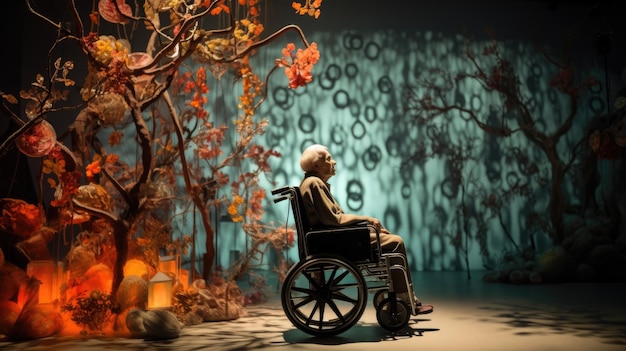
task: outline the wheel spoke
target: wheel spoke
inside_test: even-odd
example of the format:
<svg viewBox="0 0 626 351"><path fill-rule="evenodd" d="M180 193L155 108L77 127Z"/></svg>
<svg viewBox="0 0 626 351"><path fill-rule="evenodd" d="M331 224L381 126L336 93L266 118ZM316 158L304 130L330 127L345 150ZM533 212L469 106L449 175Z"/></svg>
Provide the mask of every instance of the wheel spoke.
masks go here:
<svg viewBox="0 0 626 351"><path fill-rule="evenodd" d="M315 300L311 295L308 296L298 303L293 305L294 307L294 308L298 309ZM294 298L292 296L291 300L293 303Z"/></svg>
<svg viewBox="0 0 626 351"><path fill-rule="evenodd" d="M316 302L315 306L314 307L308 317L306 321L306 325L310 326L312 321L313 321L314 317L319 306L320 305ZM320 327L322 324L322 323L320 323ZM321 322L321 318L320 321Z"/></svg>
<svg viewBox="0 0 626 351"><path fill-rule="evenodd" d="M320 321L319 325L319 329L322 329L324 325L324 322L325 304L324 302L319 303L319 299L318 301L319 309L319 321ZM316 306L317 308L317 305Z"/></svg>
<svg viewBox="0 0 626 351"><path fill-rule="evenodd" d="M343 323L345 323L345 320L344 315L332 299L328 302L329 307L332 309L335 314L340 320Z"/></svg>
<svg viewBox="0 0 626 351"><path fill-rule="evenodd" d="M332 295L333 299L341 300L342 301L349 302L353 304L356 304L358 301L358 299L355 299L341 292L333 292Z"/></svg>
<svg viewBox="0 0 626 351"><path fill-rule="evenodd" d="M350 272L347 270L344 271L344 272L340 274L337 278L333 278L332 281L332 286L336 286L340 284L337 284L344 279ZM335 268L332 274L332 277L334 277L337 271L337 268ZM331 279L328 280L331 281Z"/></svg>
<svg viewBox="0 0 626 351"><path fill-rule="evenodd" d="M348 289L346 288L358 287L358 284L356 283L347 283L345 284L335 284L331 286L331 289L334 291L338 291Z"/></svg>
<svg viewBox="0 0 626 351"><path fill-rule="evenodd" d="M295 286L290 290L302 293L309 295L311 295L316 291L310 288L308 288Z"/></svg>

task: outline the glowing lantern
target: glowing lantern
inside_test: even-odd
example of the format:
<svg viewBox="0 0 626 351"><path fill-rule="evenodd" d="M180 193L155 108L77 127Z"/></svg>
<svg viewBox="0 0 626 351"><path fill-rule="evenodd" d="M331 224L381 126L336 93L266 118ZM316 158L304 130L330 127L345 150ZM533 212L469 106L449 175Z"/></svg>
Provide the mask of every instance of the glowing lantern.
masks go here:
<svg viewBox="0 0 626 351"><path fill-rule="evenodd" d="M157 272L153 278L149 281L148 288L148 309L167 309L171 307L172 291L172 281L169 276L162 272Z"/></svg>
<svg viewBox="0 0 626 351"><path fill-rule="evenodd" d="M41 304L50 303L54 300L54 287L55 265L53 260L33 260L33 261L28 262L26 272L28 276L32 276L40 281L38 302Z"/></svg>
<svg viewBox="0 0 626 351"><path fill-rule="evenodd" d="M55 300L60 298L60 292L64 287L65 283L66 284L69 272L64 272L64 267L62 263L58 263L56 266L55 273L53 279L53 286L52 299Z"/></svg>
<svg viewBox="0 0 626 351"><path fill-rule="evenodd" d="M163 272L164 273L169 273L173 274L174 277L178 277L179 263L178 256L160 256L159 259L159 271Z"/></svg>

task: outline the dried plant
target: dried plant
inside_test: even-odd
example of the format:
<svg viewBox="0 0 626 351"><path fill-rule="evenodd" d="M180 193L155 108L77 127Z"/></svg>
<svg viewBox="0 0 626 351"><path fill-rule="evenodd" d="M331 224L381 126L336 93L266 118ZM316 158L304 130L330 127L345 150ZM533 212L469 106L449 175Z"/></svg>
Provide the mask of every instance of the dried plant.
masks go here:
<svg viewBox="0 0 626 351"><path fill-rule="evenodd" d="M70 313L72 321L82 326L81 335L87 335L88 331L95 331L102 332L103 328L111 321L113 315L112 311L114 304L111 295L102 292L98 290L93 290L86 296L82 296L74 297L61 307L61 312L65 312Z"/></svg>
<svg viewBox="0 0 626 351"><path fill-rule="evenodd" d="M20 97L26 101L26 121L13 109L18 101L13 95L2 92L2 110L19 126L18 130L0 145L0 156L21 137L39 123L75 112L74 121L64 134L72 140L68 147L59 139L49 152L42 156L41 188L45 182L54 193L51 202L40 205L54 208L45 223L59 232L71 232L71 227L96 220L106 220L115 251L111 292L114 296L124 276L123 268L130 255L142 255L153 266L160 251L186 253L191 243L192 276L208 279L214 275L215 242L210 213L235 204L233 217L249 235L259 236L260 232L251 228L262 225L264 193L257 178L271 171L268 160L281 155L275 151L266 149L255 140L266 131L268 121L255 115L257 108L265 100L268 78L278 69L284 69L290 87L294 89L308 84L313 78L311 71L319 58L316 44L308 42L298 25L286 25L267 36L264 31L261 1L198 0L146 1L139 7L132 7L123 0L98 0L89 11L73 0L66 2L70 19L61 23L40 12L27 0L26 4L31 14L51 27L59 35L49 51L52 70L46 75L38 75L29 90L21 92ZM232 125L218 125L210 112L207 72L219 79L230 73L241 87L238 105L239 114ZM295 33L305 48L290 43L279 53L266 77L259 77L249 59L261 49L287 33ZM99 207L76 198L90 183L99 186L111 199L111 207ZM191 233L176 233L175 221L198 217L203 228L194 226ZM68 58L52 58L67 43L76 44L83 56ZM319 17L321 0L304 5L312 9L311 16ZM82 103L70 106L68 95L78 90ZM206 248L194 247L198 234L205 235ZM197 273L195 258L203 252L202 270ZM130 155L123 149L130 144L135 153ZM87 72L77 72L76 62ZM241 267L231 276L240 276ZM74 76L85 73L83 80Z"/></svg>

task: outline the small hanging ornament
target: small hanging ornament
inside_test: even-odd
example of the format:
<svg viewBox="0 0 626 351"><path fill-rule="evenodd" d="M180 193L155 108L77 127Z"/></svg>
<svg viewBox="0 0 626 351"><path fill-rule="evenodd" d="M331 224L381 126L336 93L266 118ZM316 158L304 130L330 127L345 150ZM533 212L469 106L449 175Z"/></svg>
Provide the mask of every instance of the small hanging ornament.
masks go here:
<svg viewBox="0 0 626 351"><path fill-rule="evenodd" d="M56 133L53 127L49 122L43 120L35 124L27 131L21 135L16 140L16 146L21 152L30 157L42 157L47 155L54 147L56 142Z"/></svg>

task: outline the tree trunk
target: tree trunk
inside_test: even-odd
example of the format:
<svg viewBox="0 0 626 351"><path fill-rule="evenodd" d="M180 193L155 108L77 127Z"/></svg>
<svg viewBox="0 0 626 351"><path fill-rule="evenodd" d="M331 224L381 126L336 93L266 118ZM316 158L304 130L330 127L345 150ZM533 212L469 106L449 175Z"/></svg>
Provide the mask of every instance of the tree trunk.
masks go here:
<svg viewBox="0 0 626 351"><path fill-rule="evenodd" d="M128 244L128 227L122 223L113 223L114 231L114 237L116 252L116 257L113 269L113 277L111 289L111 295L114 299L121 283L124 278L124 267L127 261L129 245Z"/></svg>

